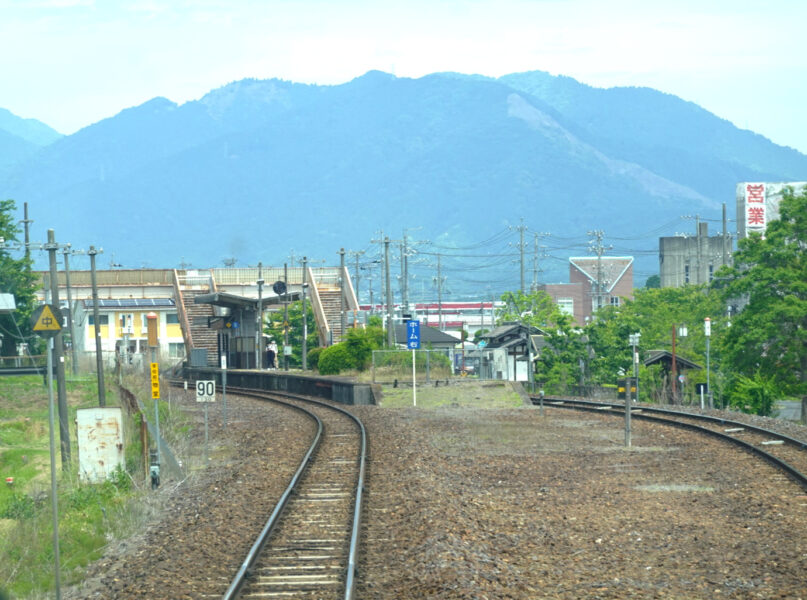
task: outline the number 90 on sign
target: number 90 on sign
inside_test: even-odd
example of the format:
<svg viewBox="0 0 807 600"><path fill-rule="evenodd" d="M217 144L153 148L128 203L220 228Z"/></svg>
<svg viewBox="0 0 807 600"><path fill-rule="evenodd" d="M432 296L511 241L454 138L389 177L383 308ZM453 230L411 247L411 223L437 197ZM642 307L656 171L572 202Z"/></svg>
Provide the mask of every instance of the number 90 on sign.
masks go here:
<svg viewBox="0 0 807 600"><path fill-rule="evenodd" d="M201 380L196 382L196 402L215 402L215 397L216 385L214 380Z"/></svg>

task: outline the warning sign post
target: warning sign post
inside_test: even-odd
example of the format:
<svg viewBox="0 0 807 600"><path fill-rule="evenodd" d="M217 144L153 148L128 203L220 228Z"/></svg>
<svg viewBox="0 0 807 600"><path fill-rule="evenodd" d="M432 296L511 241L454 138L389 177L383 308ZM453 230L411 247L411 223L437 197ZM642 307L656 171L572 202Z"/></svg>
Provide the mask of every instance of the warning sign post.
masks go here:
<svg viewBox="0 0 807 600"><path fill-rule="evenodd" d="M34 310L30 318L32 328L37 334L47 338L56 336L62 330L62 314L59 308L50 304L43 304Z"/></svg>

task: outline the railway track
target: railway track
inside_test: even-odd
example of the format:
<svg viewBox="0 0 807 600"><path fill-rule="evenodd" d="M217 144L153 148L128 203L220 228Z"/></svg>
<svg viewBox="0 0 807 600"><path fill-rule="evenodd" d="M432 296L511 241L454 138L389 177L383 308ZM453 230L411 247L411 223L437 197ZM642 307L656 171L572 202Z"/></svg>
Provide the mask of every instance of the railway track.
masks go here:
<svg viewBox="0 0 807 600"><path fill-rule="evenodd" d="M741 422L719 417L646 406L634 406L631 410L631 419L639 419L684 428L715 437L724 441L734 444L768 462L785 473L803 488L807 490L807 441L794 438L781 433ZM612 414L625 416L625 403L610 403L568 398L544 398L543 403L547 406ZM534 405L540 404L540 397L530 397Z"/></svg>
<svg viewBox="0 0 807 600"><path fill-rule="evenodd" d="M47 373L47 366L23 366L21 367L4 367L0 368L0 377L5 376L15 376L38 375L43 375ZM55 372L55 366L54 368L54 374Z"/></svg>
<svg viewBox="0 0 807 600"><path fill-rule="evenodd" d="M235 393L291 406L308 414L317 422L317 430L311 445L288 486L246 557L223 598L229 600L240 598L338 598L351 599L354 592L366 451L366 433L361 422L345 410L326 403L297 396L263 392L234 388L229 388Z"/></svg>

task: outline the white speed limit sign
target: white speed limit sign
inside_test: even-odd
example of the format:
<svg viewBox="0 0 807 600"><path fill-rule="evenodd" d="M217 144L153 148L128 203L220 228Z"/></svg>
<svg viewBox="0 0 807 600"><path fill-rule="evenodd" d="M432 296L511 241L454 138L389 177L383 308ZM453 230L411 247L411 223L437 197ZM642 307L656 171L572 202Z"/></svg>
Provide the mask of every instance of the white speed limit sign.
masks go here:
<svg viewBox="0 0 807 600"><path fill-rule="evenodd" d="M196 402L215 402L215 397L216 385L214 380L200 380L196 382Z"/></svg>

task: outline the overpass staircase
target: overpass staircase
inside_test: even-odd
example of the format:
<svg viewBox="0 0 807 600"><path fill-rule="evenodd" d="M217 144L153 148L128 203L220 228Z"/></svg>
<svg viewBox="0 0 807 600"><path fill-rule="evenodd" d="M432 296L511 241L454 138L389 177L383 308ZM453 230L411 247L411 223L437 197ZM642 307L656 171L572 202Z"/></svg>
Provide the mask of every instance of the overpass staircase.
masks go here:
<svg viewBox="0 0 807 600"><path fill-rule="evenodd" d="M195 297L217 291L212 271L181 271L174 270L174 278L175 298L186 348L186 354L190 357L192 349L206 349L208 366L218 366L218 336L216 331L208 327L208 318L213 316L213 306L209 304L198 304L194 302Z"/></svg>

